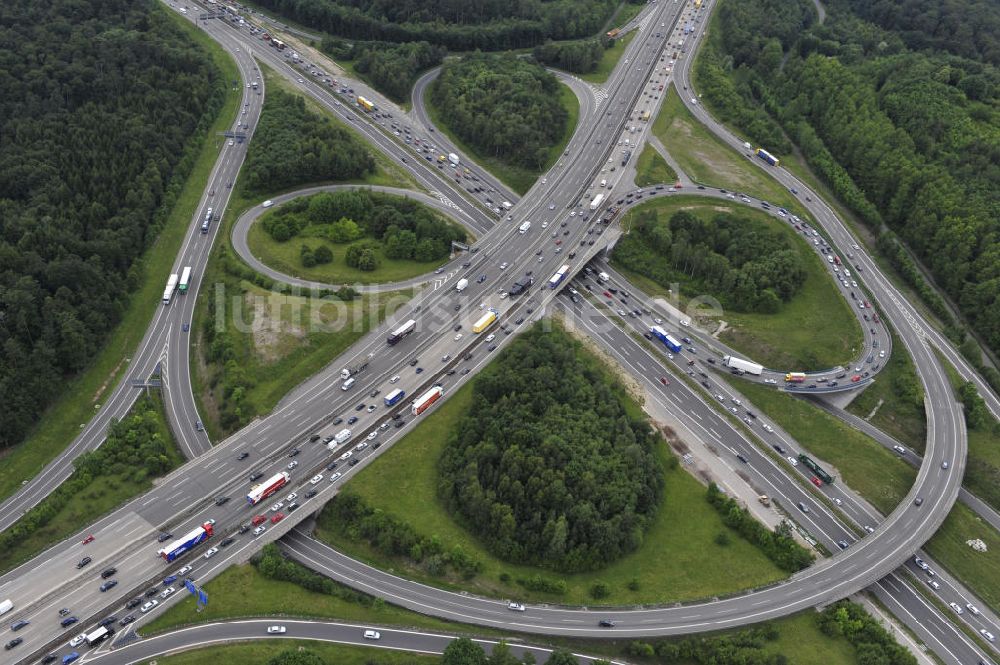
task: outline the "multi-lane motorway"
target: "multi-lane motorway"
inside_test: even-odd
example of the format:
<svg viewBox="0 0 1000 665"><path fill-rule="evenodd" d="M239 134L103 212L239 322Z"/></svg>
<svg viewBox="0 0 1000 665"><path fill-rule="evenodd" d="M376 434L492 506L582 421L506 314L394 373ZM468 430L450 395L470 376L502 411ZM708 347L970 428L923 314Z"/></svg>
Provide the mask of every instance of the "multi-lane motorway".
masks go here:
<svg viewBox="0 0 1000 665"><path fill-rule="evenodd" d="M448 392L491 358L486 342L468 330L486 306L495 307L512 331L543 314L556 294L537 287L533 297L502 299L497 291L530 269L540 283L565 261L579 270L601 245L580 246L573 261L554 251L545 233L517 233L521 220L568 230L566 246L573 249L597 220L575 213L626 125L635 124L641 96L683 6L666 3L648 10L646 28L630 45L606 87L609 96L597 109L604 122L581 123L563 161L513 208L511 224L503 223L480 240L468 266L451 265L439 289L425 291L406 306L400 318L415 317L420 331L395 347L385 347L386 325L364 338L344 360L301 385L275 411L165 479L155 490L100 521L93 529L97 540L87 545L68 540L1 580L5 594L31 615L57 617L56 609L70 605L84 617L97 617L150 586L167 568L152 558L158 526L181 532L211 516L220 535L230 534L251 515L241 500L250 470L271 472L297 462L291 472L302 509L274 525L254 541L246 534L211 559L197 562L200 581L284 533L336 489L332 474L347 478L377 453L373 445L353 451L361 463L353 468L345 458L336 470L324 467L343 450L330 454L322 444L307 442L311 433L328 436L341 427L334 419L356 417L349 449L374 432L370 442L391 443L405 428L385 427L391 415L370 392L385 389L394 375L410 396L437 382ZM781 615L846 595L888 575L935 531L956 496L965 456L964 425L937 360L878 290L871 289L895 326L914 333L900 335L916 363L929 398L927 457L912 493L875 533L782 585L697 608L653 608L624 613L616 633L631 635L703 631ZM197 418L190 395L185 324L189 322L195 299L190 295L158 311L130 376L144 379L162 357L168 370L167 393L172 423L187 454L195 455L207 448L207 440L192 427ZM249 51L350 122L375 145L398 160L415 150L345 105L316 77L305 79L278 52L260 46L224 22L202 21L205 31L233 52L248 82L257 75ZM508 612L496 613L496 601L468 599L469 603L485 602L483 623L532 632L578 635L608 635L596 627L592 613L534 608L515 625ZM415 179L440 198L442 190L470 216L492 225L496 218L424 160L409 160ZM215 201L223 209L243 155L243 144L225 145L196 219ZM853 531L834 513L816 504L817 509L797 517L816 538L854 539ZM214 230L204 238L193 223L176 266L204 266ZM707 404L701 418L716 419L715 433L751 455L756 447ZM372 356L351 391L342 391L336 376L341 366ZM120 587L104 595L96 591L98 570L112 562L119 570ZM25 635L24 653L58 638L60 632L38 626ZM252 134L262 99L247 88L243 131ZM774 484L774 496L788 496L789 505L813 500L799 485ZM788 478L771 458L758 454L762 477ZM110 402L126 411L134 395L124 383ZM818 207L804 204L829 233L836 220ZM457 294L451 285L464 274L474 279L465 293ZM32 501L24 491L4 508L3 518L15 516L15 500ZM95 561L77 573L71 565L86 553ZM39 482L37 498L56 483L57 474ZM369 590L393 598L386 580ZM91 422L91 445L103 436L103 428ZM235 498L219 508L211 501L218 494ZM868 275L877 274L871 262L857 249ZM326 476L313 487L306 482L316 471ZM438 611L449 611L448 601L433 597ZM846 238L830 235L835 245L843 249ZM292 445L303 447L298 457L288 457ZM912 505L916 496L927 497L922 507ZM304 498L311 486L320 491L316 497ZM239 451L249 452L249 460L236 460ZM939 462L948 460L951 472L945 473ZM394 599L406 606L411 597Z"/></svg>

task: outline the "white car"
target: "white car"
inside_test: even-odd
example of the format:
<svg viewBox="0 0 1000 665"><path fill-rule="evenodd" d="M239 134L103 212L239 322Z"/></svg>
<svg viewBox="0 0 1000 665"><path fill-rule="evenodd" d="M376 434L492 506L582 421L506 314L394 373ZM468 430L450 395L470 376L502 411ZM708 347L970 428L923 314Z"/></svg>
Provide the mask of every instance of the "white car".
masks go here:
<svg viewBox="0 0 1000 665"><path fill-rule="evenodd" d="M970 604L966 604L966 608L974 615L979 616L980 614L980 610L974 605Z"/></svg>
<svg viewBox="0 0 1000 665"><path fill-rule="evenodd" d="M995 642L995 638L993 634L985 629L980 629L980 634L991 643Z"/></svg>
<svg viewBox="0 0 1000 665"><path fill-rule="evenodd" d="M654 323L658 324L658 325L663 323L662 319L658 318L654 318Z"/></svg>
<svg viewBox="0 0 1000 665"><path fill-rule="evenodd" d="M763 424L762 426L764 430L768 432L768 433L772 433L774 432L773 427L768 424Z"/></svg>
<svg viewBox="0 0 1000 665"><path fill-rule="evenodd" d="M545 229L547 228L548 224L547 220L542 223L542 228Z"/></svg>
<svg viewBox="0 0 1000 665"><path fill-rule="evenodd" d="M280 501L275 504L272 505L270 509L273 512L278 512L284 505L284 501Z"/></svg>
<svg viewBox="0 0 1000 665"><path fill-rule="evenodd" d="M527 611L525 605L520 603L514 602L509 602L507 606L509 610L521 612Z"/></svg>
<svg viewBox="0 0 1000 665"><path fill-rule="evenodd" d="M179 570L174 574L178 577L180 577L184 575L192 570L192 566L188 565L186 565Z"/></svg>
<svg viewBox="0 0 1000 665"><path fill-rule="evenodd" d="M776 379L770 378L766 378L768 379L764 379L764 383L767 384L775 384L777 383Z"/></svg>
<svg viewBox="0 0 1000 665"><path fill-rule="evenodd" d="M389 384L394 384L399 381L400 377L399 375L395 375L389 379Z"/></svg>
<svg viewBox="0 0 1000 665"><path fill-rule="evenodd" d="M509 263L507 262L503 262L500 266L500 270L505 270L509 265Z"/></svg>
<svg viewBox="0 0 1000 665"><path fill-rule="evenodd" d="M454 336L454 341L458 341L462 339L463 335L462 333L459 333Z"/></svg>
<svg viewBox="0 0 1000 665"><path fill-rule="evenodd" d="M575 217L577 213L575 211L571 211L570 216L571 217Z"/></svg>
<svg viewBox="0 0 1000 665"><path fill-rule="evenodd" d="M205 553L202 558L208 559L212 557L216 554L217 554L219 550L218 547L214 547L205 552Z"/></svg>
<svg viewBox="0 0 1000 665"><path fill-rule="evenodd" d="M338 472L336 473L335 473L330 477L330 481L333 482L337 481L338 479L342 477L342 473Z"/></svg>
<svg viewBox="0 0 1000 665"><path fill-rule="evenodd" d="M347 451L341 455L339 459L342 461L346 461L348 459L353 455L352 451Z"/></svg>
<svg viewBox="0 0 1000 665"><path fill-rule="evenodd" d="M879 358L884 358L885 356L885 351L883 350L879 352Z"/></svg>
<svg viewBox="0 0 1000 665"><path fill-rule="evenodd" d="M964 611L961 606L954 602L950 602L949 605L951 608L955 613L960 615L964 613Z"/></svg>
<svg viewBox="0 0 1000 665"><path fill-rule="evenodd" d="M234 145L234 142L231 138L228 142L229 147Z"/></svg>
<svg viewBox="0 0 1000 665"><path fill-rule="evenodd" d="M362 441L354 447L354 451L359 452L363 450L368 447L368 443L366 441ZM374 438L370 433L367 440L370 440Z"/></svg>
<svg viewBox="0 0 1000 665"><path fill-rule="evenodd" d="M682 320L679 324L683 327L687 327L690 325L690 321L688 320Z"/></svg>
<svg viewBox="0 0 1000 665"><path fill-rule="evenodd" d="M86 638L86 633L83 633L71 639L69 643L70 647L75 647L81 644ZM143 611L145 611L145 605ZM155 604L155 601L152 602Z"/></svg>
<svg viewBox="0 0 1000 665"><path fill-rule="evenodd" d="M166 598L173 594L176 590L175 587L168 587L160 594L161 598Z"/></svg>
<svg viewBox="0 0 1000 665"><path fill-rule="evenodd" d="M140 609L142 613L146 613L155 608L158 604L158 600L154 599L142 605ZM71 643L71 646L76 646Z"/></svg>
<svg viewBox="0 0 1000 665"><path fill-rule="evenodd" d="M284 634L286 631L286 626L275 625L267 627L267 634Z"/></svg>
<svg viewBox="0 0 1000 665"><path fill-rule="evenodd" d="M365 630L364 635L364 639L375 640L380 640L380 633L377 631L368 629L370 630Z"/></svg>
<svg viewBox="0 0 1000 665"><path fill-rule="evenodd" d="M294 460L290 462L289 462L286 469L290 470L294 469L298 464L298 460Z"/></svg>
<svg viewBox="0 0 1000 665"><path fill-rule="evenodd" d="M501 300L507 298L509 294L505 291L501 291L503 292L500 292L499 297ZM558 252L558 247L557 250Z"/></svg>
<svg viewBox="0 0 1000 665"><path fill-rule="evenodd" d="M283 500L287 503L289 503L295 500L298 496L296 492L292 492Z"/></svg>
<svg viewBox="0 0 1000 665"><path fill-rule="evenodd" d="M322 481L323 477L323 475L321 474L317 474L310 480L310 484L315 485Z"/></svg>
<svg viewBox="0 0 1000 665"><path fill-rule="evenodd" d="M488 343L492 342L495 338L495 334L491 333L485 338L485 342Z"/></svg>
<svg viewBox="0 0 1000 665"><path fill-rule="evenodd" d="M798 465L798 461L795 457L789 456L788 455L787 459L792 466L795 467Z"/></svg>
<svg viewBox="0 0 1000 665"><path fill-rule="evenodd" d="M262 525L254 529L253 533L255 537L261 535L266 530L266 526Z"/></svg>
<svg viewBox="0 0 1000 665"><path fill-rule="evenodd" d="M372 431L367 435L366 440L369 441L373 440L377 435L377 431Z"/></svg>

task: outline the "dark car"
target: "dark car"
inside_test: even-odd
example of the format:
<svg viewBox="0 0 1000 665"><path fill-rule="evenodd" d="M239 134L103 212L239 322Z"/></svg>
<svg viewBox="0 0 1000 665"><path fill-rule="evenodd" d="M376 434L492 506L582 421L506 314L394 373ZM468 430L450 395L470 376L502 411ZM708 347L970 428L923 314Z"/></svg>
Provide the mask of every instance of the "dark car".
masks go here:
<svg viewBox="0 0 1000 665"><path fill-rule="evenodd" d="M245 459L249 456L248 452L244 451L239 454L237 458L238 461L241 461Z"/></svg>
<svg viewBox="0 0 1000 665"><path fill-rule="evenodd" d="M300 454L301 450L298 448L294 448L289 452L289 457L294 457ZM313 435L317 438L310 440L314 441L319 439L319 435Z"/></svg>
<svg viewBox="0 0 1000 665"><path fill-rule="evenodd" d="M353 467L354 466L359 463L359 459L355 457L350 460L349 465Z"/></svg>
<svg viewBox="0 0 1000 665"><path fill-rule="evenodd" d="M47 665L56 661L58 658L57 654L51 653L47 655L40 661L41 665Z"/></svg>
<svg viewBox="0 0 1000 665"><path fill-rule="evenodd" d="M69 616L62 619L60 623L63 628L67 627L74 624L78 622L78 618L75 616Z"/></svg>
<svg viewBox="0 0 1000 665"><path fill-rule="evenodd" d="M119 622L120 626L125 626L135 621L135 619L134 615L129 615L125 617Z"/></svg>
<svg viewBox="0 0 1000 665"><path fill-rule="evenodd" d="M304 495L306 499L314 497L317 493L317 490L313 489L308 491Z"/></svg>
<svg viewBox="0 0 1000 665"><path fill-rule="evenodd" d="M66 616L70 614L70 610L67 608L63 608L58 611L59 616Z"/></svg>
<svg viewBox="0 0 1000 665"><path fill-rule="evenodd" d="M9 650L14 648L19 645L23 642L23 638L16 638L5 644L5 650Z"/></svg>
<svg viewBox="0 0 1000 665"><path fill-rule="evenodd" d="M142 599L138 597L129 600L126 604L126 609L132 609L138 606L142 603Z"/></svg>
<svg viewBox="0 0 1000 665"><path fill-rule="evenodd" d="M411 367L416 366L419 361L419 360L415 358L408 362Z"/></svg>
<svg viewBox="0 0 1000 665"><path fill-rule="evenodd" d="M220 546L223 547L227 547L233 543L235 539L231 537L227 537L227 538L222 541L221 540Z"/></svg>
<svg viewBox="0 0 1000 665"><path fill-rule="evenodd" d="M117 617L113 615L105 618L100 621L98 625L104 627L110 626L112 624L117 621Z"/></svg>
<svg viewBox="0 0 1000 665"><path fill-rule="evenodd" d="M159 593L159 589L154 587L147 590L144 595L148 598L156 595Z"/></svg>
<svg viewBox="0 0 1000 665"><path fill-rule="evenodd" d="M29 621L22 619L12 623L10 627L12 631L16 632L17 631L31 624Z"/></svg>
<svg viewBox="0 0 1000 665"><path fill-rule="evenodd" d="M78 570L79 569L80 569L91 563L92 560L91 557L85 557L79 561L76 566Z"/></svg>
<svg viewBox="0 0 1000 665"><path fill-rule="evenodd" d="M354 424L358 420L357 416L352 416L348 419L347 424Z"/></svg>
<svg viewBox="0 0 1000 665"><path fill-rule="evenodd" d="M172 575L165 577L162 581L163 586L168 586L173 583L177 581L177 576L176 575Z"/></svg>
<svg viewBox="0 0 1000 665"><path fill-rule="evenodd" d="M116 574L117 568L112 567L102 571L101 576L102 579L106 579Z"/></svg>
<svg viewBox="0 0 1000 665"><path fill-rule="evenodd" d="M364 409L365 408L365 404L364 403L360 403L355 407L355 411L360 411Z"/></svg>
<svg viewBox="0 0 1000 665"><path fill-rule="evenodd" d="M258 480L263 477L264 473L261 471L255 471L249 476L249 480L252 482Z"/></svg>
<svg viewBox="0 0 1000 665"><path fill-rule="evenodd" d="M227 496L221 496L216 498L215 503L216 506L221 506L228 502L231 498Z"/></svg>
<svg viewBox="0 0 1000 665"><path fill-rule="evenodd" d="M615 627L616 623L612 620L607 619L603 619L599 621L598 625L601 627Z"/></svg>
<svg viewBox="0 0 1000 665"><path fill-rule="evenodd" d="M782 445L777 444L773 444L773 448L780 454L784 455L785 454L785 450Z"/></svg>
<svg viewBox="0 0 1000 665"><path fill-rule="evenodd" d="M381 392L379 389L375 389L370 392L370 397L373 398L377 397L380 393Z"/></svg>

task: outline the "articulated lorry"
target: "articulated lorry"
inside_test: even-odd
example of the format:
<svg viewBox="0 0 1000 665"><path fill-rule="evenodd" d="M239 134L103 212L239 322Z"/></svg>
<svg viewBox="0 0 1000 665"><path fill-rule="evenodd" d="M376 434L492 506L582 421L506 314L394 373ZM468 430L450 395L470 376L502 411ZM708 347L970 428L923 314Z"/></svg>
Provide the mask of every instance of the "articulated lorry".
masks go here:
<svg viewBox="0 0 1000 665"><path fill-rule="evenodd" d="M763 366L746 360L727 355L723 357L723 362L726 366L739 371L757 376L761 375L763 371Z"/></svg>

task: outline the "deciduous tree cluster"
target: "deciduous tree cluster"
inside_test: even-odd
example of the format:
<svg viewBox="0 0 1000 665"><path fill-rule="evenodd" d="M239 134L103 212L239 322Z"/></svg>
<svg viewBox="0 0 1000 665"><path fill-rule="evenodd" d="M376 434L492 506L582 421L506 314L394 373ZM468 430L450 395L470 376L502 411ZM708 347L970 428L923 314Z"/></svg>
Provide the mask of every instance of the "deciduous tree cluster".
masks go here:
<svg viewBox="0 0 1000 665"><path fill-rule="evenodd" d="M1000 196L1000 74L994 66L999 38L995 28L1000 12L996 4L974 0L908 0L904 2L841 0L829 3L826 23L818 25L811 3L751 0L721 4L718 12L724 54L709 49L699 61L699 75L706 84L705 97L726 118L741 125L751 139L781 153L790 147L778 135L777 124L796 144L811 165L847 205L879 235L886 225L906 243L993 351L1000 351ZM923 280L889 236L879 244L911 284ZM916 287L938 314L951 321L941 302L925 287Z"/></svg>
<svg viewBox="0 0 1000 665"><path fill-rule="evenodd" d="M348 265L363 270L374 270L377 266L377 254L380 248L387 258L428 262L438 260L449 254L452 241L465 241L467 237L464 230L414 200L364 189L346 191L326 192L288 202L265 216L261 223L267 233L280 243L295 237L320 237L337 244L354 243L347 250L345 260ZM311 251L314 264L322 262L326 255L316 256L318 249Z"/></svg>
<svg viewBox="0 0 1000 665"><path fill-rule="evenodd" d="M0 25L0 56L3 93L0 97L0 404L0 448L20 442L72 375L86 367L120 318L141 280L140 256L154 242L193 164L194 155L223 101L224 86L206 53L151 3L122 0L5 0Z"/></svg>
<svg viewBox="0 0 1000 665"><path fill-rule="evenodd" d="M554 76L538 65L512 55L484 55L480 54L447 63L430 89L430 97L442 120L455 134L482 153L525 168L537 169L545 164L551 148L562 138L569 115L560 101L560 84Z"/></svg>
<svg viewBox="0 0 1000 665"><path fill-rule="evenodd" d="M662 499L663 471L654 449L657 439L646 422L629 417L620 389L566 332L534 329L522 335L502 356L479 375L475 384L472 408L459 423L439 463L440 493L447 506L500 558L565 571L581 571L600 567L637 548Z"/></svg>
<svg viewBox="0 0 1000 665"><path fill-rule="evenodd" d="M597 34L618 4L618 0L526 0L515 4L505 0L410 0L402 1L370 0L261 0L258 4L281 15L327 33L361 41L413 42L426 41L456 51L492 51L533 47L547 39L566 40Z"/></svg>
<svg viewBox="0 0 1000 665"><path fill-rule="evenodd" d="M243 171L245 188L248 193L274 192L301 184L328 181L340 181L360 178L375 170L375 159L363 142L346 129L335 125L332 120L307 110L303 98L275 88L268 90L265 104L252 141L249 145Z"/></svg>
<svg viewBox="0 0 1000 665"><path fill-rule="evenodd" d="M807 275L802 258L781 233L767 228L764 223L742 215L718 214L710 222L686 211L675 212L667 221L660 221L655 209L639 212L632 228L633 232L618 241L614 257L624 266L668 287L674 282L680 282L682 291L691 295L712 294L724 306L739 311L775 313L800 290Z"/></svg>

